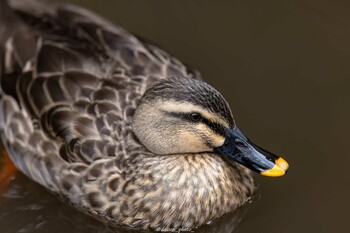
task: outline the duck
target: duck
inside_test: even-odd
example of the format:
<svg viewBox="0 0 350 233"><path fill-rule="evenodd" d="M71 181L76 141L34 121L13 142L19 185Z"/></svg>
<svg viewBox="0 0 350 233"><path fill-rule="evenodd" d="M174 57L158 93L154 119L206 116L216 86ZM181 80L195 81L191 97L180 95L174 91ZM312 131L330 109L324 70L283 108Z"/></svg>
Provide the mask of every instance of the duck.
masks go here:
<svg viewBox="0 0 350 233"><path fill-rule="evenodd" d="M204 81L199 72L186 65L158 47L99 16L88 10L76 6L64 4L50 4L32 0L30 4L22 1L10 0L6 8L15 27L9 25L7 38L1 47L0 130L2 141L15 166L24 174L75 208L107 224L145 230L194 229L237 209L250 200L255 190L252 171L266 176L277 177L285 174L290 166L284 159L256 145L247 138L237 126L228 102L216 89Z"/></svg>

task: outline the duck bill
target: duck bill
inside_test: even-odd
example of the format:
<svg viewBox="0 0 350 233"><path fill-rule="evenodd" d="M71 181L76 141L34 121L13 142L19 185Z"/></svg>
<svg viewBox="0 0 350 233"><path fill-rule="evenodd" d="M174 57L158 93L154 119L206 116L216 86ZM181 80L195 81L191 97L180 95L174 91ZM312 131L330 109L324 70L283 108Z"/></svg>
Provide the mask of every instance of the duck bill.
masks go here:
<svg viewBox="0 0 350 233"><path fill-rule="evenodd" d="M216 148L216 151L222 154L228 158L235 161L248 168L265 176L276 177L283 176L287 171L289 166L287 162L282 158L257 146L253 143L241 132L237 126L232 129L228 129L226 132L226 138L224 144L221 146Z"/></svg>

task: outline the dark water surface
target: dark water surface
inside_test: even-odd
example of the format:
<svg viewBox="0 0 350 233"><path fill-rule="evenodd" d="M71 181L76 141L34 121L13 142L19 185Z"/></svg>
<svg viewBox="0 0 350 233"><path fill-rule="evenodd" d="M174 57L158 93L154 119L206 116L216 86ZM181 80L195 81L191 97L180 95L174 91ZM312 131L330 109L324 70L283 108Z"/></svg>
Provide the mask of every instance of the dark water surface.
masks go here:
<svg viewBox="0 0 350 233"><path fill-rule="evenodd" d="M348 173L350 169L350 33L350 1L324 0L265 1L255 0L226 1L192 0L185 1L177 0L138 1L134 0L102 0L96 1L76 0L71 2L94 10L136 34L155 42L176 57L201 71L203 77L223 94L231 105L236 120L241 129L256 143L284 157L290 164L290 172L284 177L275 179L257 176L260 198L250 205L249 210L235 232L278 233L313 232L323 233L336 232L350 232L349 214L350 210L350 179ZM109 232L105 227L61 203L42 188L21 175L15 175L11 183L0 194L0 233L25 232ZM211 232L231 232L230 227L223 229L221 223L212 228Z"/></svg>

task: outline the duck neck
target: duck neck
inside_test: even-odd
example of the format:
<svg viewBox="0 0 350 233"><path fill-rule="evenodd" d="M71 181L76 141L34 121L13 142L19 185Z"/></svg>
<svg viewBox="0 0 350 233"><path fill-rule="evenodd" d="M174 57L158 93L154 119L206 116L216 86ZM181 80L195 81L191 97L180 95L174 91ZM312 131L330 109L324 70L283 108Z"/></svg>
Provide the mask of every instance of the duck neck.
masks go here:
<svg viewBox="0 0 350 233"><path fill-rule="evenodd" d="M230 164L224 160L219 155L208 153L203 153L199 154L152 156L145 157L140 161L136 162L140 165L138 168L140 172L135 172L139 175L135 180L133 185L139 192L137 196L142 198L142 204L137 205L138 201L136 200L135 205L131 207L133 213L143 217L147 216L151 228L156 228L160 226L168 228L167 223L172 223L171 227L188 227L190 228L201 225L232 210L244 204L250 197L254 190L254 186L251 174L247 169L237 164Z"/></svg>

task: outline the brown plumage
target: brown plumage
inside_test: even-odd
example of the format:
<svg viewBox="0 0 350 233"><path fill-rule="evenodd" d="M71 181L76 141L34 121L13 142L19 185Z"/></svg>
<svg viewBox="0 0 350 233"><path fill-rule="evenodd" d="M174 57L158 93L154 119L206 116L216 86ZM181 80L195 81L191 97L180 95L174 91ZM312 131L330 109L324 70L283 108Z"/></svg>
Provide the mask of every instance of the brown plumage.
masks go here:
<svg viewBox="0 0 350 233"><path fill-rule="evenodd" d="M194 228L237 208L246 202L252 194L254 187L250 172L237 163L227 161L212 148L223 142L221 128L234 126L231 111L222 96L206 83L194 79L201 79L199 73L188 68L182 63L157 47L141 41L123 29L83 9L67 5L48 6L40 4L26 5L11 0L13 10L22 23L14 30L4 45L3 50L1 75L0 130L3 142L16 166L26 175L81 210L109 224L146 229L169 228ZM207 124L194 124L185 119L189 105L209 119ZM165 85L177 86L173 82L183 83L185 78L186 85L173 95L174 88L167 91ZM162 106L173 107L172 115L163 112ZM150 94L143 100L143 95L148 88ZM191 145L187 145L184 138L189 138ZM150 115L146 115L147 109L154 112Z"/></svg>

